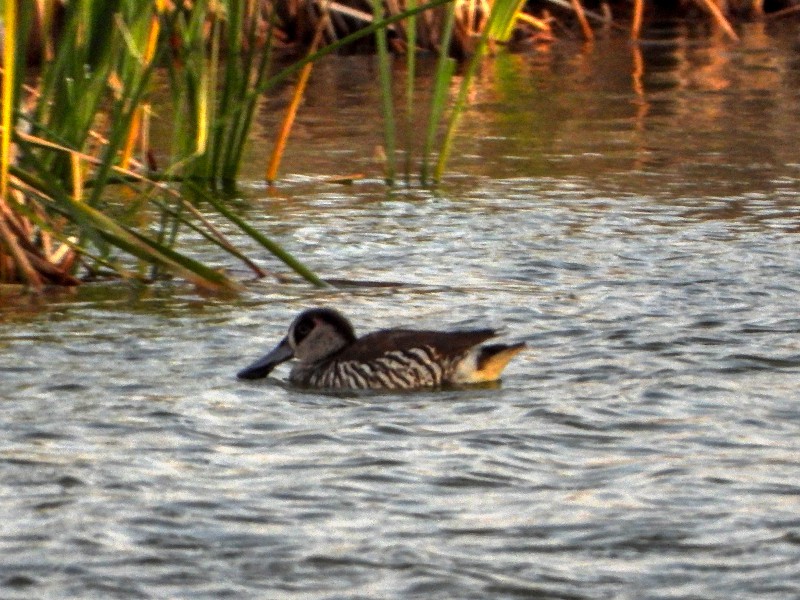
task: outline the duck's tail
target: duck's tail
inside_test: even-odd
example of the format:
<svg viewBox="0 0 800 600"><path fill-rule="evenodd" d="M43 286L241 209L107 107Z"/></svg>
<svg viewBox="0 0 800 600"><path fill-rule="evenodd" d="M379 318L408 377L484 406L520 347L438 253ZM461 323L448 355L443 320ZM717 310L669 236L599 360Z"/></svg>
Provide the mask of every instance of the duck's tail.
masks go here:
<svg viewBox="0 0 800 600"><path fill-rule="evenodd" d="M478 348L459 365L456 380L461 383L478 383L495 381L499 379L502 372L512 358L527 346L524 342L513 344L490 344Z"/></svg>

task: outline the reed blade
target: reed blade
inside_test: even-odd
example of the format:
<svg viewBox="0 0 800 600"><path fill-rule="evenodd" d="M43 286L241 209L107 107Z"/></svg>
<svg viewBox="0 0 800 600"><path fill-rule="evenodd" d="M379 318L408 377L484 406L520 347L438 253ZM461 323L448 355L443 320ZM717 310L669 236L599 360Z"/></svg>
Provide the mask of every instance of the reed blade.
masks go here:
<svg viewBox="0 0 800 600"><path fill-rule="evenodd" d="M386 29L381 27L376 32L377 55L381 96L381 102L384 125L384 138L386 162L384 176L386 183L391 186L394 182L396 169L396 127L394 117L393 96L391 70L391 58L388 48ZM383 17L383 0L372 0L373 16L375 21L381 21Z"/></svg>
<svg viewBox="0 0 800 600"><path fill-rule="evenodd" d="M405 172L406 184L410 183L414 134L414 88L416 75L417 37L416 26L416 15L412 14L409 18L406 26L407 36L406 79L406 86L405 93L406 97L405 150L406 159L405 164ZM408 10L414 10L417 5L417 0L408 0L407 4Z"/></svg>
<svg viewBox="0 0 800 600"><path fill-rule="evenodd" d="M318 277L309 269L278 244L260 232L232 211L222 202L192 182L187 182L187 186L199 197L210 204L214 209L238 227L245 233L307 281L318 287L330 287L327 283Z"/></svg>
<svg viewBox="0 0 800 600"><path fill-rule="evenodd" d="M470 88L478 67L484 56L490 34L498 17L504 10L502 3L498 1L493 6L475 49L462 78L458 93L453 106L441 146L433 180L437 184L441 179L451 151L456 130L460 119L465 109Z"/></svg>
<svg viewBox="0 0 800 600"><path fill-rule="evenodd" d="M489 33L490 39L503 43L507 42L510 38L514 29L518 14L520 14L526 4L526 0L496 0L495 7L499 12L492 25L492 29Z"/></svg>
<svg viewBox="0 0 800 600"><path fill-rule="evenodd" d="M449 86L455 72L456 62L449 55L449 50L452 39L455 17L455 5L451 5L447 11L443 28L434 80L434 84L423 152L423 157L420 174L421 183L427 186L429 174L431 155L447 102Z"/></svg>

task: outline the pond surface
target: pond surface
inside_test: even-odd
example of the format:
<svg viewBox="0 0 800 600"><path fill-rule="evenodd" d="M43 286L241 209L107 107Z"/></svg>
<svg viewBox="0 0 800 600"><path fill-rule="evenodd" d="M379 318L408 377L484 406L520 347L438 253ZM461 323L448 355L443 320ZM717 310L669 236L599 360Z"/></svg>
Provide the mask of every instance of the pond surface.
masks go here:
<svg viewBox="0 0 800 600"><path fill-rule="evenodd" d="M246 216L325 277L399 285L353 285L326 291L251 279L240 298L203 297L179 285L136 290L120 285L90 285L36 302L0 296L0 504L0 598L576 598L800 598L800 118L800 42L795 29L749 24L738 46L701 31L660 28L638 52L623 40L599 40L592 50L561 43L547 52L500 56L485 66L445 181L436 192L415 187L386 192L371 153L381 139L371 59L334 58L318 68L276 192L259 183L281 99L266 106L250 155L241 203ZM283 367L265 382L239 382L233 373L280 339L297 311L320 303L342 308L361 332L389 326L444 327L494 326L531 348L510 363L500 388L376 395L332 395L291 389ZM369 177L348 187L325 182L326 176L357 172ZM246 270L198 245L197 253L248 278ZM249 245L250 252L271 269L281 267Z"/></svg>

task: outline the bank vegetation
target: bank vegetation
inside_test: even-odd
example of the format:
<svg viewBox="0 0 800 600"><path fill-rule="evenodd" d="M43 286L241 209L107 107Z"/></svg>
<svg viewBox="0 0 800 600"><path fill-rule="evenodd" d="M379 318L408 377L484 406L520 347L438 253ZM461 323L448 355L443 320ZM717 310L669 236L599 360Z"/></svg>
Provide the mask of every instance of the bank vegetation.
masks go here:
<svg viewBox="0 0 800 600"><path fill-rule="evenodd" d="M6 0L2 4L2 102L0 152L0 290L19 287L38 291L52 285L72 286L88 280L109 277L151 281L176 275L209 290L234 289L240 284L223 271L196 259L182 241L187 235L201 236L263 278L268 273L225 236L219 221L247 235L295 273L318 287L326 284L261 231L248 224L218 190L235 187L250 126L261 99L280 85L291 83L295 90L265 164L265 180L272 183L278 178L282 154L314 62L334 52L376 52L384 129L384 179L388 185L435 185L442 178L478 61L498 46L550 44L563 37L581 37L588 42L610 32L640 39L649 21L668 15L699 19L736 40L737 20L790 17L800 12L797 2L760 0L702 0L595 2L588 0L32 0ZM155 118L151 104L156 73L167 79L174 122L168 156L157 160L148 140ZM400 118L426 123L418 171L395 164L399 152L395 121ZM417 54L421 51L438 55L432 99L419 106L413 95ZM405 98L395 107L390 54L404 54Z"/></svg>

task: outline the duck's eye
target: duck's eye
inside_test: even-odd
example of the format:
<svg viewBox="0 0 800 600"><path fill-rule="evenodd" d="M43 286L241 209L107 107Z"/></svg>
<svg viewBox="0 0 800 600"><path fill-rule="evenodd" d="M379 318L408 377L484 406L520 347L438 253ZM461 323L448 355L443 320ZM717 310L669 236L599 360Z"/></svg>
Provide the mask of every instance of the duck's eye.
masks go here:
<svg viewBox="0 0 800 600"><path fill-rule="evenodd" d="M304 320L299 322L295 328L295 342L299 342L309 334L312 330L314 326L313 322L308 320Z"/></svg>

